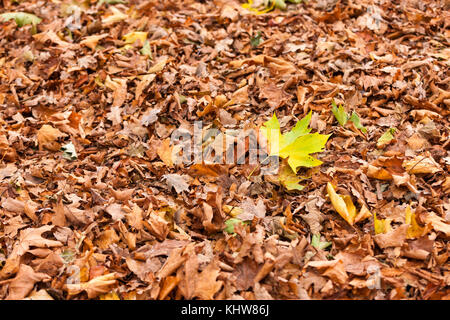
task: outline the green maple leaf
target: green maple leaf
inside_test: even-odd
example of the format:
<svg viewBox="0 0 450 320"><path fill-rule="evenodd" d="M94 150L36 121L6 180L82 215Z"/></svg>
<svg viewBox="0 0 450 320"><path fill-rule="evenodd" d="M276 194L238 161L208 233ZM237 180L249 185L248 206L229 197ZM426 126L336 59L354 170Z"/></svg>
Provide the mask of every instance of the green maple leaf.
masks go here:
<svg viewBox="0 0 450 320"><path fill-rule="evenodd" d="M319 160L314 158L310 154L322 151L330 135L324 135L317 133L310 134L311 129L307 127L311 121L311 111L306 117L299 121L291 131L284 134L281 134L279 122L275 114L273 116L270 120L264 123L260 130L268 141L270 151L269 156L278 156L284 159L288 158L288 163L294 173L297 173L297 167L314 167L323 163Z"/></svg>
<svg viewBox="0 0 450 320"><path fill-rule="evenodd" d="M19 28L20 27L30 24L35 25L36 25L42 21L43 20L35 15L23 12L8 12L6 13L0 14L0 20L7 21L14 19Z"/></svg>

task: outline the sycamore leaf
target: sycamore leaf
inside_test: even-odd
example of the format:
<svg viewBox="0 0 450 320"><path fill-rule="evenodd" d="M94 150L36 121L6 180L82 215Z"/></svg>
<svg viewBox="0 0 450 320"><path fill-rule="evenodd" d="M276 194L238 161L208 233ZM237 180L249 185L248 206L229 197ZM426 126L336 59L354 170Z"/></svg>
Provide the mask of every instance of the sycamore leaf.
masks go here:
<svg viewBox="0 0 450 320"><path fill-rule="evenodd" d="M321 241L321 235L319 234L315 234L312 236L311 245L317 249L322 250L323 250L328 247L332 244L331 242L323 241Z"/></svg>
<svg viewBox="0 0 450 320"><path fill-rule="evenodd" d="M323 162L309 155L311 154L322 151L330 135L323 135L318 133L310 134L311 129L307 128L311 119L311 111L306 117L299 121L291 131L282 135L280 130L280 126L275 113L270 120L264 123L260 130L261 132L266 138L269 144L270 156L279 156L284 159L288 158L288 163L294 172L297 173L297 168L301 166L304 167L314 167L319 165Z"/></svg>
<svg viewBox="0 0 450 320"><path fill-rule="evenodd" d="M338 121L341 126L345 126L348 120L348 117L343 105L339 105L339 108L333 100L332 102L332 111L335 117Z"/></svg>
<svg viewBox="0 0 450 320"><path fill-rule="evenodd" d="M380 148L381 148L388 144L394 139L395 139L394 135L396 131L396 128L390 128L378 139L377 143L377 147Z"/></svg>
<svg viewBox="0 0 450 320"><path fill-rule="evenodd" d="M42 20L42 19L33 14L31 14L23 12L9 12L1 14L0 15L0 20L7 21L14 19L18 27L23 27L22 26L30 24L35 25L39 24Z"/></svg>

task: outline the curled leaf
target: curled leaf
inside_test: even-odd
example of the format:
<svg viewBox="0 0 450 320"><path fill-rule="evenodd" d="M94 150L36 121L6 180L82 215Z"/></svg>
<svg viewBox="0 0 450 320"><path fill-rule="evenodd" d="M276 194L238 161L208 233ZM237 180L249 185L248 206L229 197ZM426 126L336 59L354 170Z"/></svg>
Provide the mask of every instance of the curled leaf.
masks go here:
<svg viewBox="0 0 450 320"><path fill-rule="evenodd" d="M328 182L327 185L327 191L333 206L335 209L341 216L345 220L351 225L354 225L356 214L357 216L356 208L353 203L350 196L346 195L342 196L337 194L332 184Z"/></svg>

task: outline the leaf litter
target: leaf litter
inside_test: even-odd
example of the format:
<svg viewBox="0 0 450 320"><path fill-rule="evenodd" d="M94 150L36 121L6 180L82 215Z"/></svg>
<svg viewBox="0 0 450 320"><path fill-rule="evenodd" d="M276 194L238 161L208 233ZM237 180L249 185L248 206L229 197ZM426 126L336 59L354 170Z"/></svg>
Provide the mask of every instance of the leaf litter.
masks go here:
<svg viewBox="0 0 450 320"><path fill-rule="evenodd" d="M58 1L6 1L0 11L0 176L0 299L379 299L449 299L450 271L448 266L450 229L449 56L448 3L440 1L404 2L368 1L237 1ZM266 156L278 158L281 170L275 175L260 175L261 167L247 164L181 163L179 159L182 148L169 139L176 128L191 133L196 120L230 138L229 130L258 129L266 139ZM209 136L202 140L204 149L213 148L219 139Z"/></svg>

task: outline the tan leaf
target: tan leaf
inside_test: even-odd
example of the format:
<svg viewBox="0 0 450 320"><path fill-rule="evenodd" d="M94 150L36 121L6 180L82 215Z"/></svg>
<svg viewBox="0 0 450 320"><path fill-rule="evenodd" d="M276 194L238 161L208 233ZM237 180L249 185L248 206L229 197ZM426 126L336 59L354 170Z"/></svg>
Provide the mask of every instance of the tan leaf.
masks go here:
<svg viewBox="0 0 450 320"><path fill-rule="evenodd" d="M442 171L442 170L438 163L436 163L434 159L430 156L418 156L413 159L409 160L406 160L403 162L403 166L408 173L413 174L432 174L437 172Z"/></svg>
<svg viewBox="0 0 450 320"><path fill-rule="evenodd" d="M58 151L61 147L61 146L56 140L60 137L62 137L66 135L57 129L54 128L50 125L44 125L38 130L37 135L37 139L39 147L39 150L43 150L43 148L53 151Z"/></svg>
<svg viewBox="0 0 450 320"><path fill-rule="evenodd" d="M450 224L445 222L445 220L441 217L437 216L435 213L431 212L424 218L426 222L431 224L434 230L444 233L446 237L450 237Z"/></svg>
<svg viewBox="0 0 450 320"><path fill-rule="evenodd" d="M27 265L21 264L18 272L16 276L9 285L9 293L5 300L17 300L25 298L30 292L34 288L35 283L43 281L47 281L52 280L50 276L44 273L38 273L34 271L31 267Z"/></svg>
<svg viewBox="0 0 450 320"><path fill-rule="evenodd" d="M196 278L195 296L203 300L213 300L215 293L219 291L222 286L223 281L217 280L220 272L220 268L218 265L218 260L216 259L208 265Z"/></svg>
<svg viewBox="0 0 450 320"><path fill-rule="evenodd" d="M173 146L170 146L170 138L166 138L162 143L160 147L157 149L157 153L160 158L166 165L170 167L174 165L173 158Z"/></svg>
<svg viewBox="0 0 450 320"><path fill-rule="evenodd" d="M382 233L374 235L374 239L377 244L380 248L395 247L401 247L405 241L406 240L407 232L409 225L407 224L403 224L395 229L386 233Z"/></svg>
<svg viewBox="0 0 450 320"><path fill-rule="evenodd" d="M75 295L83 291L86 291L89 299L95 298L101 294L108 293L111 289L117 282L117 277L118 277L116 273L108 273L110 274L103 275L96 277L89 281L84 283L70 284L66 284L65 287L69 295Z"/></svg>

